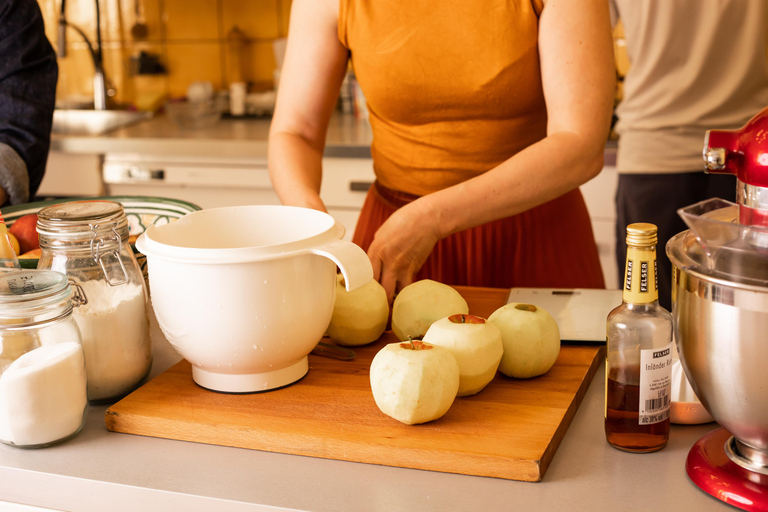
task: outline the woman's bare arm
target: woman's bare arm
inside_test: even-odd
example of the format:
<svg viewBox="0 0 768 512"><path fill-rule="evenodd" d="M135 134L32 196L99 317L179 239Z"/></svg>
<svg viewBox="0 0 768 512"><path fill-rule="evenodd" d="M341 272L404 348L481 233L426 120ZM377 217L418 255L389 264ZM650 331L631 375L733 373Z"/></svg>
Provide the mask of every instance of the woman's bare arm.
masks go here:
<svg viewBox="0 0 768 512"><path fill-rule="evenodd" d="M325 207L319 196L322 174L322 158L327 128L347 67L348 52L339 42L337 34L338 12L338 0L294 0L291 11L290 32L274 116L271 123L268 150L268 162L270 175L274 188L283 204L307 207L325 211Z"/></svg>

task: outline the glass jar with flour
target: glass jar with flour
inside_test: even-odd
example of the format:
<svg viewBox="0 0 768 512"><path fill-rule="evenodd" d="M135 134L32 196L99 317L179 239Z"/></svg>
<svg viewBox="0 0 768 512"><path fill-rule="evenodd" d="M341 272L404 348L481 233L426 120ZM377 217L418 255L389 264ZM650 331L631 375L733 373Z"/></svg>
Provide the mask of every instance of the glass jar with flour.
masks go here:
<svg viewBox="0 0 768 512"><path fill-rule="evenodd" d="M102 402L120 398L136 388L149 372L152 360L152 352L147 307L147 291L141 271L128 241L128 222L122 205L117 202L102 200L68 202L45 207L39 211L37 228L42 252L37 267L63 272L82 288L89 302L75 310L74 317L80 329L85 356L88 385L88 397L91 402Z"/></svg>
<svg viewBox="0 0 768 512"><path fill-rule="evenodd" d="M58 272L39 270L19 270L0 274L0 441L9 445L27 448L39 448L70 438L79 432L83 425L88 403L85 361L79 329L72 315L73 308L84 300L80 289L74 295L66 276Z"/></svg>

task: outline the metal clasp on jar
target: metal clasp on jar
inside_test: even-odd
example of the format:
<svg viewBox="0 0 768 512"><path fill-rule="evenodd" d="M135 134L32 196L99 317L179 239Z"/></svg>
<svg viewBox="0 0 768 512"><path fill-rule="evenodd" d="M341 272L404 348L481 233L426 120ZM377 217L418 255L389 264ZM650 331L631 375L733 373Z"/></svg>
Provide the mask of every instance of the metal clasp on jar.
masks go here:
<svg viewBox="0 0 768 512"><path fill-rule="evenodd" d="M78 307L82 305L87 305L88 301L86 294L81 285L74 280L70 278L68 281L72 289L72 293L71 300L74 307Z"/></svg>
<svg viewBox="0 0 768 512"><path fill-rule="evenodd" d="M107 237L98 237L97 228L98 230L99 224L91 225L93 236L90 243L91 254L95 261L100 265L107 282L111 286L117 286L129 283L128 273L120 256L120 251L122 240L116 229L112 229L113 236ZM108 271L105 261L112 257L117 260L122 273L122 277L116 276L113 278ZM117 245L117 249L112 251L102 252L102 248L109 241L114 241Z"/></svg>

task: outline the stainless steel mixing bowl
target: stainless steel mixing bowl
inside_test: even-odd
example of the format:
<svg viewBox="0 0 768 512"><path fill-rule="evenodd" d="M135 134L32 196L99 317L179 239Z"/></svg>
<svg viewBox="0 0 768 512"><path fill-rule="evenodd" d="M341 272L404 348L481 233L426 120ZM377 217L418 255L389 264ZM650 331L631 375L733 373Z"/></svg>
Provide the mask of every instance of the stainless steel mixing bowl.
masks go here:
<svg viewBox="0 0 768 512"><path fill-rule="evenodd" d="M696 239L685 230L668 242L667 252L673 264L672 298L675 335L679 355L687 376L700 400L718 423L734 435L735 439L726 446L726 451L734 462L750 470L768 475L768 287L756 284L754 280L747 282L727 278L702 266L693 264L690 255L696 252Z"/></svg>

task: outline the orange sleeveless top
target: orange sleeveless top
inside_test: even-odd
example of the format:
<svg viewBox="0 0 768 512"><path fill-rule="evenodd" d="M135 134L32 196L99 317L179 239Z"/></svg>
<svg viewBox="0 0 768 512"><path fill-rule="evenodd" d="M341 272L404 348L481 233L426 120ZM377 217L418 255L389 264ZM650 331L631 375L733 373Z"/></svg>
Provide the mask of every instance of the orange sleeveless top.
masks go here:
<svg viewBox="0 0 768 512"><path fill-rule="evenodd" d="M546 135L546 111L540 75L538 46L538 19L543 0L442 0L438 2L419 0L340 0L338 38L349 51L356 77L366 98L373 137L371 148L377 180L387 188L421 196L456 184L489 170Z"/></svg>

